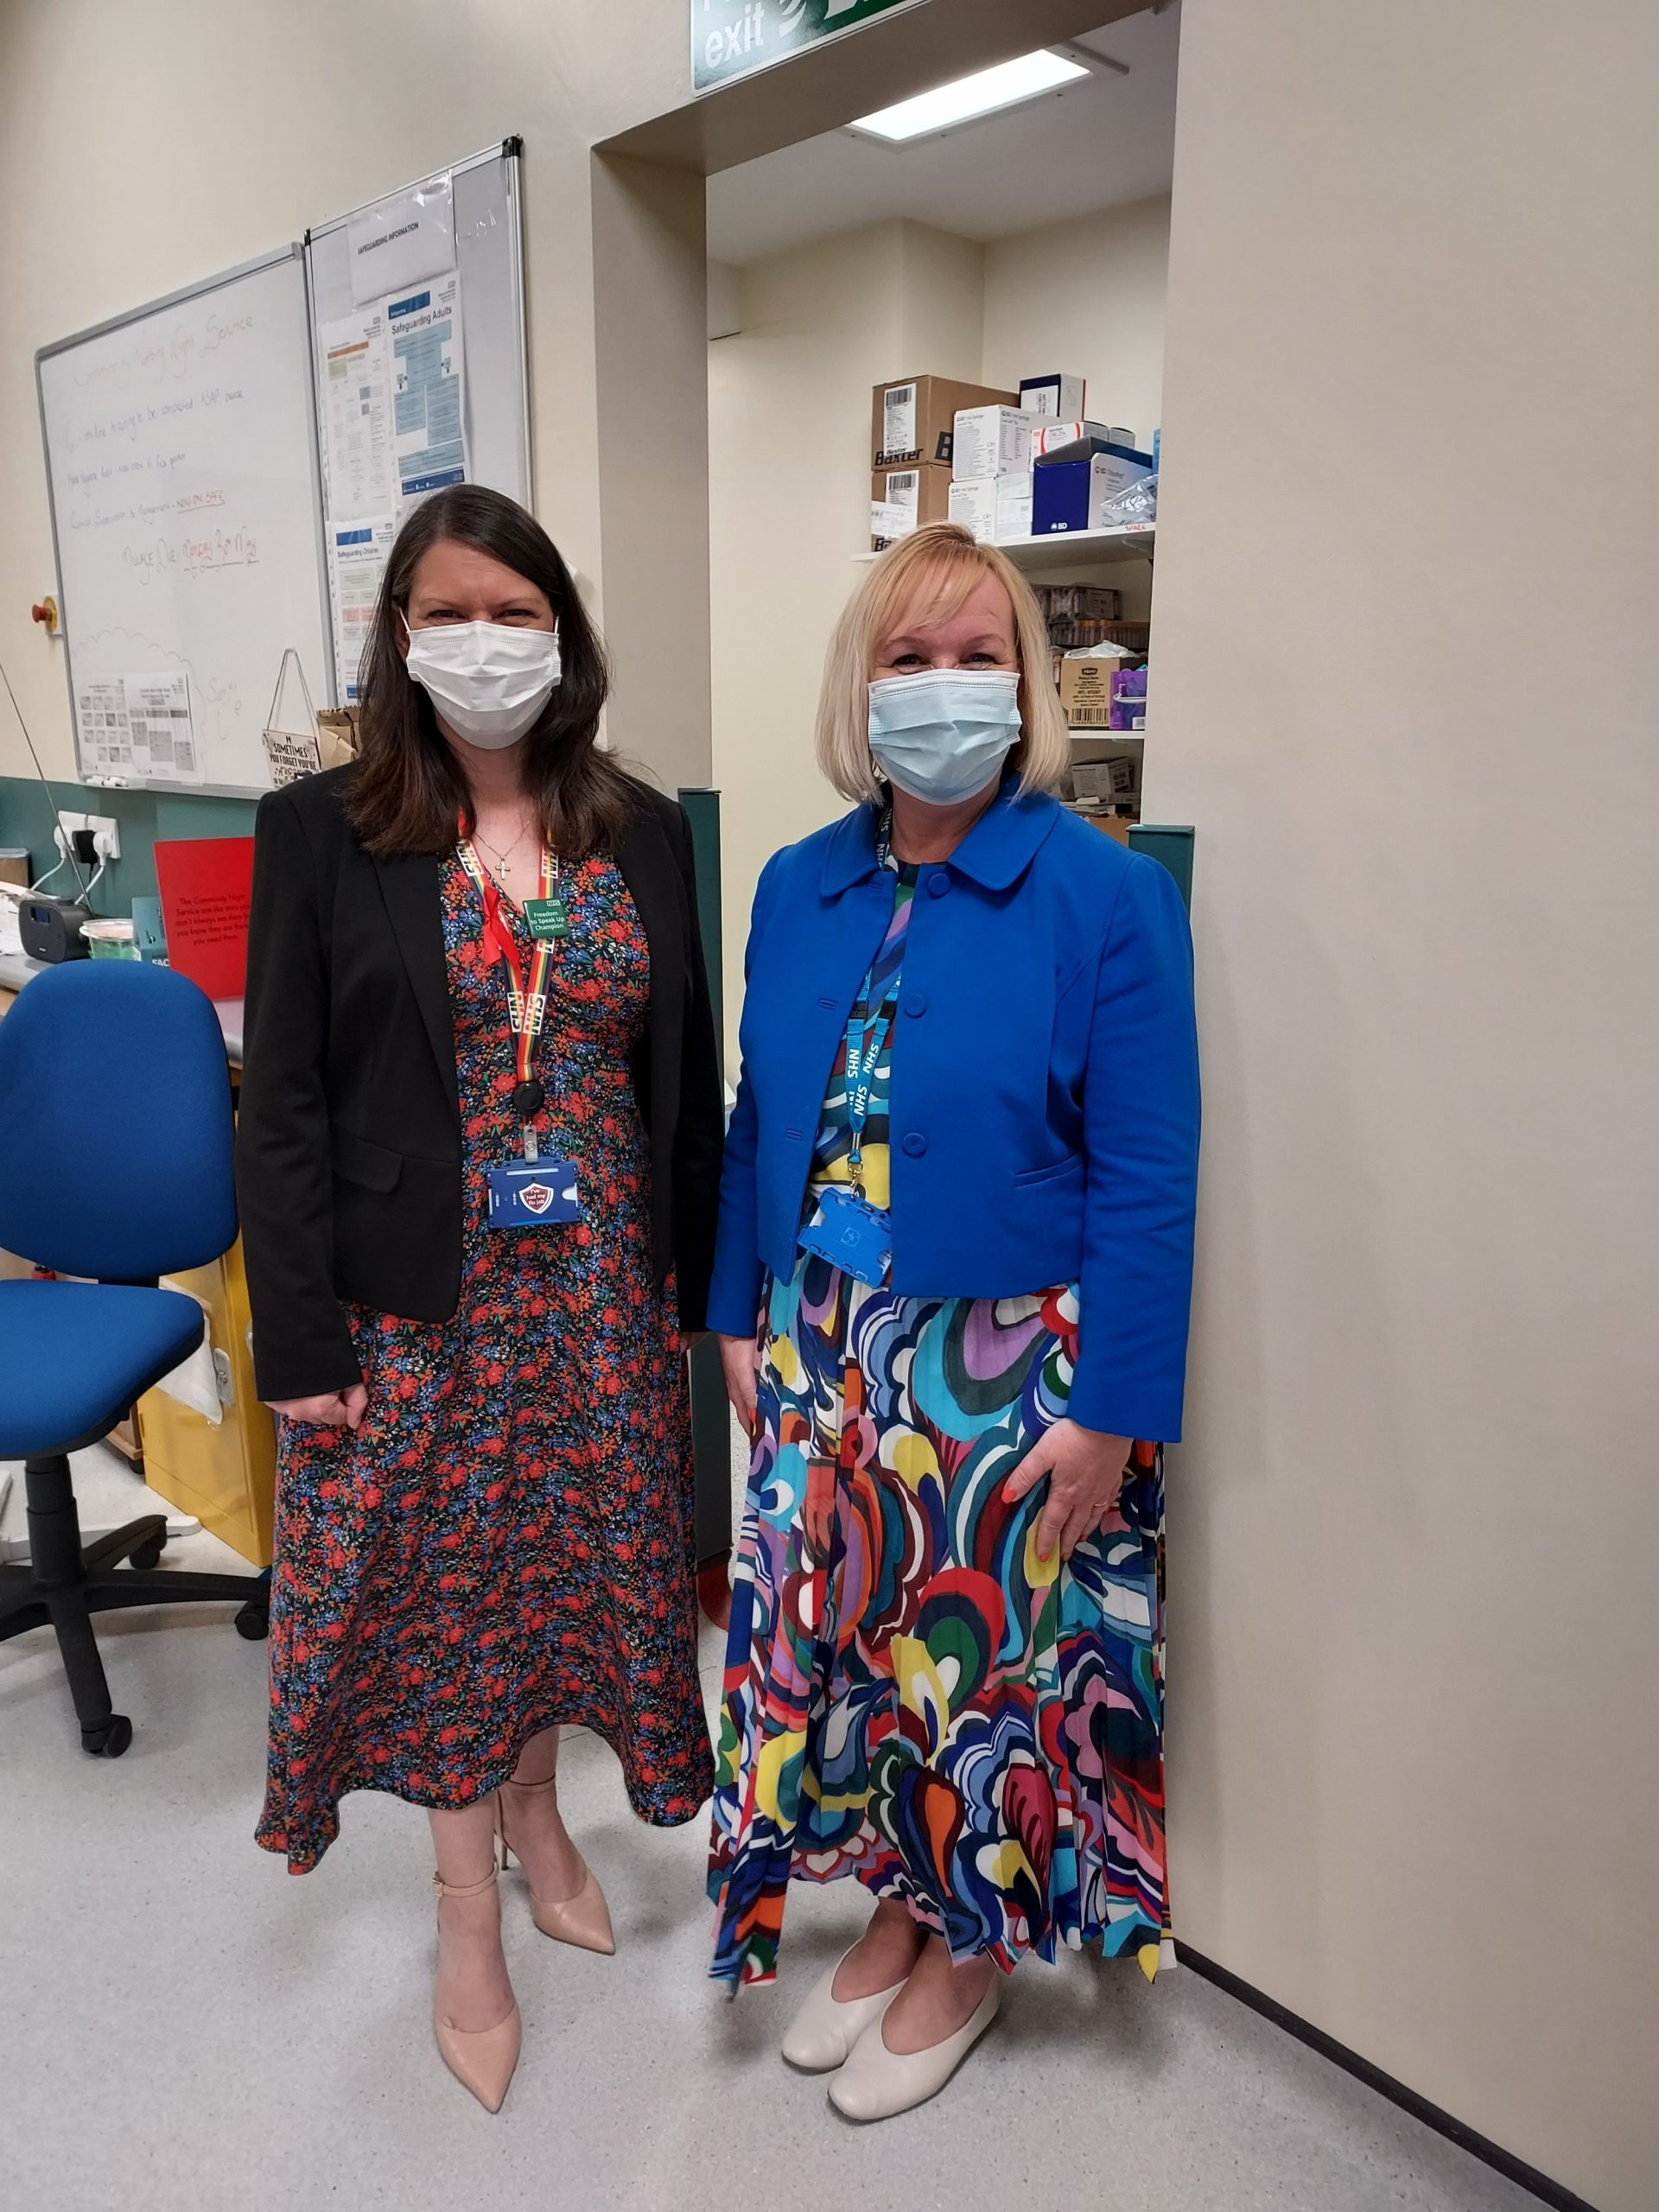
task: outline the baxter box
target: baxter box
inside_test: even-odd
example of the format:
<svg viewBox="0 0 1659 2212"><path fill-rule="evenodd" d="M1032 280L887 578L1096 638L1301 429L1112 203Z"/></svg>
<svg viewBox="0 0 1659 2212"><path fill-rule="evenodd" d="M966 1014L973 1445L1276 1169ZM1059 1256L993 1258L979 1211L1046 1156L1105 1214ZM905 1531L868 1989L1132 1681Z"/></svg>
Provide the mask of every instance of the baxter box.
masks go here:
<svg viewBox="0 0 1659 2212"><path fill-rule="evenodd" d="M1033 468L1033 536L1098 529L1105 526L1104 510L1110 500L1133 483L1151 474L1150 458L1128 448L1113 448L1076 461L1046 459Z"/></svg>
<svg viewBox="0 0 1659 2212"><path fill-rule="evenodd" d="M953 473L957 481L975 480L1025 471L1031 467L1032 416L1017 407L998 405L960 410L955 419Z"/></svg>
<svg viewBox="0 0 1659 2212"><path fill-rule="evenodd" d="M987 543L1030 536L1031 499L1031 473L1027 469L994 477L954 481L950 486L950 519L971 531L977 541Z"/></svg>
<svg viewBox="0 0 1659 2212"><path fill-rule="evenodd" d="M952 461L955 417L959 410L990 404L1011 404L1015 396L1006 391L936 377L918 377L874 386L871 456L873 468Z"/></svg>
<svg viewBox="0 0 1659 2212"><path fill-rule="evenodd" d="M1043 417L1063 421L1073 421L1084 416L1085 408L1086 382L1083 378L1058 373L1020 380L1020 400L1021 409Z"/></svg>
<svg viewBox="0 0 1659 2212"><path fill-rule="evenodd" d="M878 469L873 477L872 500L876 503L908 508L913 515L912 527L949 519L952 473L950 464L933 462L903 469Z"/></svg>

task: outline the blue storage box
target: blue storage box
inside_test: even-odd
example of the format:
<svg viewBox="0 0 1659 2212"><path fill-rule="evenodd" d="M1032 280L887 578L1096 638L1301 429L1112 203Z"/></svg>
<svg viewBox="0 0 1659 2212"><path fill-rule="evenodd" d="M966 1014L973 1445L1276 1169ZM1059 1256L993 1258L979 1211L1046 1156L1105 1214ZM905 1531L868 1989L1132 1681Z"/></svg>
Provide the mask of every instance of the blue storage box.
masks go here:
<svg viewBox="0 0 1659 2212"><path fill-rule="evenodd" d="M1128 448L1108 446L1076 459L1045 458L1033 467L1033 509L1032 530L1033 536L1100 528L1105 505L1131 484L1153 474L1150 456Z"/></svg>

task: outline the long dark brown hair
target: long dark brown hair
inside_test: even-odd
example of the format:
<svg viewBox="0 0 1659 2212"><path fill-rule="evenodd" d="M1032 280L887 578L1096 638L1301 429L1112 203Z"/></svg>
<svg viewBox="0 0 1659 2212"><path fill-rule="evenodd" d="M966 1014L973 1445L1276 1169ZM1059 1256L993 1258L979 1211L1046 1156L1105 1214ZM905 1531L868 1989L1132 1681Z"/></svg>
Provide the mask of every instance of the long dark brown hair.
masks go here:
<svg viewBox="0 0 1659 2212"><path fill-rule="evenodd" d="M468 835L475 825L472 798L454 754L439 730L429 696L409 675L399 642L417 565L429 549L445 540L471 547L499 562L545 594L558 623L563 678L524 742L524 774L526 791L539 806L545 840L568 858L609 850L638 799L635 786L622 769L595 747L600 716L609 690L606 652L563 558L536 519L510 498L480 486L462 485L434 493L410 514L394 543L360 671L359 762L343 794L346 812L362 844L377 855L442 854L455 846L458 820Z"/></svg>

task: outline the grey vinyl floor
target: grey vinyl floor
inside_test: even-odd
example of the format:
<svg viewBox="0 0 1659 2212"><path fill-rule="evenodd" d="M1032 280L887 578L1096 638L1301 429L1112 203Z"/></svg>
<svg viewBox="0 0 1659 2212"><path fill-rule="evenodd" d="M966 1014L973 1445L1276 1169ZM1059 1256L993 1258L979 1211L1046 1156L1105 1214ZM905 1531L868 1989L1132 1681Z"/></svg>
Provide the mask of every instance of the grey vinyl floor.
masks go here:
<svg viewBox="0 0 1659 2212"><path fill-rule="evenodd" d="M990 2038L935 2104L880 2128L853 2129L775 2055L787 2013L862 1918L852 1885L792 1897L779 1986L729 1999L708 1981L702 1826L652 1833L630 1817L612 1755L580 1732L565 1745L563 1804L609 1894L620 1948L606 1961L541 1940L510 1883L508 1952L525 2024L524 2056L503 2113L487 2117L444 2074L429 2039L430 1866L423 1816L389 1798L349 1799L341 1839L319 1871L299 1881L251 1842L261 1784L263 1649L236 1638L226 1608L121 1616L100 1630L117 1704L135 1723L131 1751L113 1764L82 1756L49 1638L36 1634L0 1647L0 2203L10 2212L297 2212L384 2205L411 2212L746 2205L767 2212L925 2212L1014 2203L1162 2212L1522 2212L1535 2202L1195 1976L1177 1969L1149 1988L1135 1968L1082 1960L1021 1969ZM84 1522L108 1524L143 1508L143 1494L119 1463L98 1452L77 1467ZM193 1535L170 1548L178 1566L235 1566L211 1537ZM702 1653L710 1696L719 1680L714 1639ZM21 1531L21 1498L15 1493L0 1535Z"/></svg>

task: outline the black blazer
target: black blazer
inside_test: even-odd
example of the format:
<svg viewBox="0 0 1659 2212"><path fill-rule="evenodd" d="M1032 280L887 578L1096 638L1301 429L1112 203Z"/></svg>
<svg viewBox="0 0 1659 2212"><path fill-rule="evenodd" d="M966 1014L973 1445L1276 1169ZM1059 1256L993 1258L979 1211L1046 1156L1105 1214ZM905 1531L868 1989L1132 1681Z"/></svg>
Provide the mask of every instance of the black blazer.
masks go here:
<svg viewBox="0 0 1659 2212"><path fill-rule="evenodd" d="M361 1380L341 1300L414 1320L448 1321L459 1306L463 1224L461 1115L435 856L372 858L355 838L340 803L350 766L307 779L264 797L258 807L236 1167L258 1389L267 1401L324 1395ZM651 995L647 1029L633 1063L634 1089L649 1137L653 1259L659 1282L676 1268L681 1328L702 1330L712 1262L722 1144L722 1090L698 924L690 830L681 808L644 785L614 854L650 942Z"/></svg>

